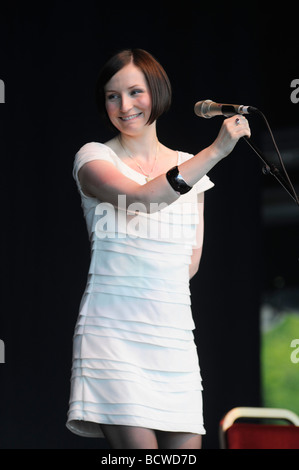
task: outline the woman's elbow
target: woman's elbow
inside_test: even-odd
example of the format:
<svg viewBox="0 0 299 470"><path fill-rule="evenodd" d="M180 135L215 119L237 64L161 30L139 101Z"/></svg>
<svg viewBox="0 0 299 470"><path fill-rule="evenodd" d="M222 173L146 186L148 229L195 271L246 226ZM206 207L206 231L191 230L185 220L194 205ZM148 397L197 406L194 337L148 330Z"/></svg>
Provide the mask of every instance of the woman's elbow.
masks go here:
<svg viewBox="0 0 299 470"><path fill-rule="evenodd" d="M198 271L200 263L202 252L202 248L197 248L193 250L193 251L191 259L191 262L189 266L189 279L191 279L195 276Z"/></svg>
<svg viewBox="0 0 299 470"><path fill-rule="evenodd" d="M199 269L199 260L198 262L190 264L189 269L189 280L191 280L197 273Z"/></svg>

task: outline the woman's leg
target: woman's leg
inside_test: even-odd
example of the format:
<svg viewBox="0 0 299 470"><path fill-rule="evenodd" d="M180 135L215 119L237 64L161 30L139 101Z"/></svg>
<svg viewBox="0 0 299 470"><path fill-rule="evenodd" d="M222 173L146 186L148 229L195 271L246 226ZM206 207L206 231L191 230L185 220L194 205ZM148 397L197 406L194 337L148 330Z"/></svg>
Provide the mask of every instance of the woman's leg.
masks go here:
<svg viewBox="0 0 299 470"><path fill-rule="evenodd" d="M197 434L172 432L156 431L159 449L201 449L202 440L202 436Z"/></svg>
<svg viewBox="0 0 299 470"><path fill-rule="evenodd" d="M117 425L109 425L105 424L100 426L104 434L104 435L112 449L158 449L157 438L154 430L149 429L140 427Z"/></svg>

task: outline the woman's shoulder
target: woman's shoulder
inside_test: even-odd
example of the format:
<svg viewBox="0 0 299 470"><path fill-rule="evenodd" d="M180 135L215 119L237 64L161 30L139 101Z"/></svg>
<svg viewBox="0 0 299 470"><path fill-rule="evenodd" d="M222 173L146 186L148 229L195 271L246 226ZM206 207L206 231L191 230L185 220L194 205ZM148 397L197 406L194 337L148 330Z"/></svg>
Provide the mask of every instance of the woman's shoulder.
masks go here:
<svg viewBox="0 0 299 470"><path fill-rule="evenodd" d="M112 149L105 144L99 142L94 141L83 144L75 154L75 164L80 161L88 161L96 159L102 160L106 160L112 162L113 162L116 157Z"/></svg>
<svg viewBox="0 0 299 470"><path fill-rule="evenodd" d="M95 160L106 161L111 163L115 165L115 159L117 158L109 147L102 143L98 142L88 142L79 149L75 155L73 163L73 174L76 179L79 171L85 164Z"/></svg>
<svg viewBox="0 0 299 470"><path fill-rule="evenodd" d="M101 153L101 154L106 153L110 153L111 151L111 149L105 144L100 142L92 141L86 143L80 147L75 156L85 154L86 152Z"/></svg>

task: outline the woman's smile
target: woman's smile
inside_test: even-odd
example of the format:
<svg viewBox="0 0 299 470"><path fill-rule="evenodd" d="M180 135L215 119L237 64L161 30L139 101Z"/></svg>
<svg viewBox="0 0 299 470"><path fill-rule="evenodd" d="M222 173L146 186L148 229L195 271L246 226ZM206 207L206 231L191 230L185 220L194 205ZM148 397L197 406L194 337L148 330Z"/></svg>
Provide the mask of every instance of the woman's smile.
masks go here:
<svg viewBox="0 0 299 470"><path fill-rule="evenodd" d="M144 113L139 112L141 113L132 114L128 116L120 116L120 119L123 121L130 121L135 119L142 115Z"/></svg>

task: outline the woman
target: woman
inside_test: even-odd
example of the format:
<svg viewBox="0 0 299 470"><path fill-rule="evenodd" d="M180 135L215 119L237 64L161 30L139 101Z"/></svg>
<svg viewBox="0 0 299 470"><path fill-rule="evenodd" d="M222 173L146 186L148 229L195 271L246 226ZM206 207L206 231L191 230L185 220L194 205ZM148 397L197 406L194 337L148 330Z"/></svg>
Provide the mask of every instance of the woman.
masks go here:
<svg viewBox="0 0 299 470"><path fill-rule="evenodd" d="M232 151L241 136L250 136L249 122L242 116L225 119L215 141L207 148L195 155L174 151L159 142L156 131L156 122L159 116L170 107L171 89L166 73L158 62L146 51L135 49L122 51L111 58L102 69L97 86L97 100L100 109L117 132L116 136L104 144L93 142L84 145L75 156L74 174L78 186L91 243L91 260L87 283L82 299L74 337L70 406L67 425L70 430L82 436L105 437L112 448L175 449L200 449L201 437L205 432L202 414L202 390L199 364L193 334L194 325L190 305L189 279L196 273L200 260L203 237L203 193L214 185L206 175L215 165Z"/></svg>

